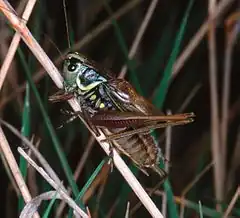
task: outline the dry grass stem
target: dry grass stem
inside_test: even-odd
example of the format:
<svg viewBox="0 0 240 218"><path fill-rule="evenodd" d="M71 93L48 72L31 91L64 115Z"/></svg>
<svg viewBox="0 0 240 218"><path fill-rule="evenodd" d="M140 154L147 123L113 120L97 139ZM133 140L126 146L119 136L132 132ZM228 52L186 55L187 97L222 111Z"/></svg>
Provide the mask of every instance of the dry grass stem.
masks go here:
<svg viewBox="0 0 240 218"><path fill-rule="evenodd" d="M232 187L236 186L235 185L235 179L237 178L238 174L236 174L237 171L239 167L240 163L239 164L240 156L240 127L238 127L238 129L236 141L233 152L233 155L230 161L229 166L229 170L225 172L227 172L226 179L227 177L227 184L226 188L227 192L230 191L231 191Z"/></svg>
<svg viewBox="0 0 240 218"><path fill-rule="evenodd" d="M120 198L118 198L112 203L111 207L107 213L106 218L112 218L115 210L120 200Z"/></svg>
<svg viewBox="0 0 240 218"><path fill-rule="evenodd" d="M223 166L222 163L222 151L220 143L219 114L218 104L218 100L217 67L216 43L216 35L215 30L216 24L215 26L216 21L213 15L216 9L216 0L209 0L209 9L210 25L208 38L209 52L209 74L210 90L211 112L211 140L212 158L214 162L214 166L213 170L214 174L214 184L215 194L216 200L220 201L223 200L223 189L224 179L222 173ZM220 206L221 205L217 204L218 210L220 210Z"/></svg>
<svg viewBox="0 0 240 218"><path fill-rule="evenodd" d="M90 137L85 150L80 160L74 173L74 180L77 181L83 169L86 162L93 147L95 140L96 139L92 136L90 136ZM61 215L64 209L66 204L65 202L61 202L57 209L56 215L57 217L61 217ZM71 189L69 186L66 193L71 194Z"/></svg>
<svg viewBox="0 0 240 218"><path fill-rule="evenodd" d="M229 104L231 75L232 59L232 55L234 46L239 32L237 24L235 23L232 28L228 26L226 28L226 38L225 49L224 64L224 68L223 89L222 106L221 127L221 144L222 152L223 172L223 178L225 178L226 172L227 153L226 155L227 147L227 142L228 126L228 122Z"/></svg>
<svg viewBox="0 0 240 218"><path fill-rule="evenodd" d="M11 150L1 126L0 127L0 146L3 153L11 170L12 174L13 175L15 179L19 189L25 202L27 203L27 202L31 201L32 197L31 196L24 180L18 167L18 165L15 159ZM40 216L38 214L34 214L34 217L37 218Z"/></svg>
<svg viewBox="0 0 240 218"><path fill-rule="evenodd" d="M166 128L166 135L165 152L166 150L165 155L165 157L167 161L166 160L165 166L165 170L168 174L169 172L169 164L171 157L171 141L172 129L170 126ZM162 212L164 217L167 217L167 196L165 192L162 198ZM168 111L167 114L170 115L171 115L171 111Z"/></svg>
<svg viewBox="0 0 240 218"><path fill-rule="evenodd" d="M23 156L30 165L34 167L39 174L57 191L66 201L70 207L71 207L83 217L88 218L88 215L81 209L78 206L73 199L70 198L64 189L62 189L62 185L57 183L45 172L43 168L38 166L24 151L22 148L18 147L18 149L19 153Z"/></svg>
<svg viewBox="0 0 240 218"><path fill-rule="evenodd" d="M131 0L122 7L115 13L106 20L99 25L92 31L91 31L86 35L85 35L83 39L73 45L72 50L79 50L94 39L102 32L108 28L112 25L112 20L115 19L117 20L118 19L125 14L135 7L141 2L144 0ZM70 50L67 50L66 53L65 52L62 54L65 54Z"/></svg>
<svg viewBox="0 0 240 218"><path fill-rule="evenodd" d="M0 90L1 90L3 83L7 74L7 72L13 59L18 46L21 38L19 34L17 32L15 33L9 48L8 52L4 61L1 68L0 73ZM29 0L23 13L22 18L23 18L22 21L25 25L30 16L34 6L36 2L36 0Z"/></svg>
<svg viewBox="0 0 240 218"><path fill-rule="evenodd" d="M50 191L39 195L34 198L24 206L23 210L22 210L20 215L19 218L27 218L32 217L32 214L37 211L38 208L43 200L60 199L62 200L62 198L57 191Z"/></svg>
<svg viewBox="0 0 240 218"><path fill-rule="evenodd" d="M186 195L193 187L203 176L204 174L210 170L213 165L213 161L207 165L191 182L186 186L181 195L182 200L183 199L187 196ZM181 204L180 211L180 217L182 218L184 217L185 205L186 204Z"/></svg>
<svg viewBox="0 0 240 218"><path fill-rule="evenodd" d="M36 176L36 172L34 168L30 167L28 167L28 171L27 172L28 176L27 177L28 181L28 185L29 189L33 196L37 196L39 192L38 189L38 184ZM38 149L39 151L39 146L41 141L42 140L38 139L35 145L36 149ZM28 153L28 154L31 158L31 152L32 154L31 148ZM33 144L34 138L33 136L31 139L31 143ZM35 157L33 157L33 160L35 160Z"/></svg>
<svg viewBox="0 0 240 218"><path fill-rule="evenodd" d="M200 89L201 89L202 85L203 84L200 83L196 84L190 92L188 96L186 97L181 105L177 111L178 113L182 113L187 107L192 100L196 95Z"/></svg>
<svg viewBox="0 0 240 218"><path fill-rule="evenodd" d="M4 155L4 154L1 149L1 145L0 147L0 155L4 169L6 170L6 173L14 190L15 191L17 196L20 196L21 193L20 192L17 184L15 179L12 174L11 169L10 171L8 163L7 161Z"/></svg>
<svg viewBox="0 0 240 218"><path fill-rule="evenodd" d="M173 71L172 74L172 79L174 79L182 68L187 60L191 55L193 51L194 51L201 41L207 32L209 28L211 20L213 18L216 22L216 26L218 23L217 21L219 18L223 13L234 1L235 0L223 0L219 2L214 11L211 15L211 19L210 18L207 19L201 26L197 32L192 38L184 50L176 61L174 65Z"/></svg>
<svg viewBox="0 0 240 218"><path fill-rule="evenodd" d="M13 13L8 12L10 11L14 11L9 4L5 1L1 0L0 3L0 8L5 15L8 19L13 28L20 33L23 40L33 53L38 60L46 70L50 76L57 86L60 90L63 86L62 82L63 80L56 68L34 38L26 26L21 25L18 17ZM158 209L151 199L147 194L141 185L131 171L124 162L117 152L113 149L113 162L135 193L152 216L160 218L163 217ZM105 136L101 133L100 137L96 138L99 143L106 153L109 154L109 143L103 143L100 141L105 139ZM75 111L80 111L81 109L76 99L74 99L69 101L70 104ZM86 123L82 120L86 126Z"/></svg>
<svg viewBox="0 0 240 218"><path fill-rule="evenodd" d="M140 27L134 40L129 52L128 57L130 60L134 57L136 53L143 36L150 21L156 7L158 2L158 0L152 0L150 5L148 9ZM121 70L119 76L119 78L124 78L126 74L127 70L127 67L128 66L124 65Z"/></svg>
<svg viewBox="0 0 240 218"><path fill-rule="evenodd" d="M129 218L130 204L130 202L127 202L127 206L125 214L125 218Z"/></svg>
<svg viewBox="0 0 240 218"><path fill-rule="evenodd" d="M238 187L230 203L223 216L223 218L225 218L229 217L230 214L235 204L239 198L240 194L240 187Z"/></svg>
<svg viewBox="0 0 240 218"><path fill-rule="evenodd" d="M213 165L214 162L213 161L207 165L192 181L185 187L182 193L182 196L185 196L193 187L204 175L206 173L210 170Z"/></svg>
<svg viewBox="0 0 240 218"><path fill-rule="evenodd" d="M41 164L44 169L53 180L66 192L67 192L65 188L61 185L61 181L57 175L51 167L46 160L30 141L24 136L14 127L10 124L6 122L1 119L0 118L0 123L7 127L9 130L19 138L21 139L22 143L24 143L24 145L28 146L29 150L30 148L32 152Z"/></svg>

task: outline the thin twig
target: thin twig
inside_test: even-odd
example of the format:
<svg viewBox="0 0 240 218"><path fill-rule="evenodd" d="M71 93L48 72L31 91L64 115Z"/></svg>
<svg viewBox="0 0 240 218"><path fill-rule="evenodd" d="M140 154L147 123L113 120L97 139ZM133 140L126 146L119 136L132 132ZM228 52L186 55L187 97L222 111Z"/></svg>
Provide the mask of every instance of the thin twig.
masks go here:
<svg viewBox="0 0 240 218"><path fill-rule="evenodd" d="M213 165L213 161L207 165L191 182L185 187L181 194L181 198L185 199L186 195L198 181L202 178L204 174L210 170ZM180 211L180 217L183 218L184 216L185 209L185 205L183 204L181 204Z"/></svg>
<svg viewBox="0 0 240 218"><path fill-rule="evenodd" d="M192 188L203 176L203 175L209 171L213 165L214 162L213 161L207 165L192 181L185 187L181 195L184 196L189 192Z"/></svg>
<svg viewBox="0 0 240 218"><path fill-rule="evenodd" d="M229 215L233 208L240 195L240 187L238 187L230 203L223 216L223 218L225 218L229 217Z"/></svg>
<svg viewBox="0 0 240 218"><path fill-rule="evenodd" d="M73 199L70 198L67 194L63 188L62 190L62 185L58 184L45 172L43 168L40 167L27 155L21 147L18 147L18 150L21 155L25 158L28 163L36 169L39 173L54 189L58 191L58 192L68 203L70 207L71 207L83 217L89 218L88 217L88 215L81 209L78 206Z"/></svg>
<svg viewBox="0 0 240 218"><path fill-rule="evenodd" d="M18 165L15 159L11 150L1 126L0 127L0 143L1 149L5 157L12 172L14 179L15 177L16 182L24 200L26 203L30 201L31 201L32 197L31 196L24 180L18 167ZM34 217L38 218L39 216L36 212L34 216Z"/></svg>
<svg viewBox="0 0 240 218"><path fill-rule="evenodd" d="M13 10L8 2L4 1L5 0L0 0L0 9L8 19L13 28L20 33L22 38L26 44L30 49L38 60L43 66L58 88L62 89L63 85L62 83L63 79L53 64L40 46L34 38L26 26L20 26L18 17L14 13L10 13L9 9ZM113 161L115 165L130 186L143 204L152 216L160 218L163 217L161 213L151 199L147 194L139 182L116 151L113 148ZM104 134L99 130L100 134L101 133L99 137L96 137L83 119L82 121L93 135L94 135L101 146L108 155L110 155L109 144L105 142L100 141L105 139ZM69 102L74 111L81 111L80 105L79 105L77 99L73 99L68 101ZM8 10L4 10L6 7Z"/></svg>
<svg viewBox="0 0 240 218"><path fill-rule="evenodd" d="M134 57L136 53L143 36L150 21L156 7L158 2L158 0L152 0L150 5L147 11L139 29L131 47L129 52L128 57L130 60ZM122 68L118 77L120 78L124 78L127 71L127 65L124 65Z"/></svg>
<svg viewBox="0 0 240 218"><path fill-rule="evenodd" d="M197 83L189 93L189 95L185 98L183 102L177 111L177 113L182 113L187 107L192 100L196 95L198 91L199 91L202 86L202 83L198 83L198 85Z"/></svg>
<svg viewBox="0 0 240 218"><path fill-rule="evenodd" d="M164 181L161 181L159 182L148 192L149 196L152 196L156 190L158 190L162 185ZM141 207L142 203L140 201L135 205L134 206L131 210L130 212L130 216L133 216L136 211ZM119 198L118 198L115 203L117 203L119 199Z"/></svg>
<svg viewBox="0 0 240 218"><path fill-rule="evenodd" d="M38 160L41 164L44 169L53 180L66 192L67 192L64 186L62 184L61 186L61 181L57 175L51 167L46 160L41 154L31 143L28 139L24 136L14 127L10 124L4 121L0 118L0 123L5 126L14 134L21 139L22 142L31 149L33 153Z"/></svg>
<svg viewBox="0 0 240 218"><path fill-rule="evenodd" d="M116 208L120 201L120 198L116 198L116 200L112 203L110 208L106 215L106 218L112 218Z"/></svg>
<svg viewBox="0 0 240 218"><path fill-rule="evenodd" d="M0 90L1 90L3 83L7 74L7 72L10 66L16 51L19 44L21 38L19 34L17 32L15 33L9 48L8 52L0 70ZM25 25L28 20L30 16L34 6L36 2L36 0L29 0L23 13L22 17L23 19L22 21Z"/></svg>
<svg viewBox="0 0 240 218"><path fill-rule="evenodd" d="M10 181L11 186L12 186L16 193L16 194L18 198L21 194L19 190L18 186L14 177L10 169L9 168L8 162L7 161L4 155L4 154L1 149L1 144L0 146L0 157L2 161L3 166L5 169L7 175ZM32 190L29 187L30 191Z"/></svg>

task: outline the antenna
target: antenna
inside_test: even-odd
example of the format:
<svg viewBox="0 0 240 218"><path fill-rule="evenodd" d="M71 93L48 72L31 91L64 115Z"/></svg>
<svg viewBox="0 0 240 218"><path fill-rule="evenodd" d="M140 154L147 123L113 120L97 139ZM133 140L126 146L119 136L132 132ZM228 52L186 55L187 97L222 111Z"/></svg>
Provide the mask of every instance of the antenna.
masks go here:
<svg viewBox="0 0 240 218"><path fill-rule="evenodd" d="M66 5L66 0L63 0L64 15L65 19L66 23L65 21L66 26L67 38L68 44L68 48L71 49L70 37L69 33L68 22L67 14Z"/></svg>
<svg viewBox="0 0 240 218"><path fill-rule="evenodd" d="M46 39L47 40L52 44L59 54L62 60L64 60L64 58L63 54L54 42L51 38L51 36L50 38L47 34L43 33L43 34Z"/></svg>

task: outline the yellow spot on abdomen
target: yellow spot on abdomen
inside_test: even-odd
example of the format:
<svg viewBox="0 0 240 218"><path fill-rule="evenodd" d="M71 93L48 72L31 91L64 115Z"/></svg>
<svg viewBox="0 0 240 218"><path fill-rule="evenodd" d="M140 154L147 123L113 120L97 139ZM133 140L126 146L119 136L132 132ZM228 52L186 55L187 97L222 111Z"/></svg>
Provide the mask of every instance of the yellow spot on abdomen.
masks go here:
<svg viewBox="0 0 240 218"><path fill-rule="evenodd" d="M104 108L105 106L104 102L103 104L102 102L99 106L99 108Z"/></svg>
<svg viewBox="0 0 240 218"><path fill-rule="evenodd" d="M90 100L95 100L97 96L96 95L92 95L90 98Z"/></svg>

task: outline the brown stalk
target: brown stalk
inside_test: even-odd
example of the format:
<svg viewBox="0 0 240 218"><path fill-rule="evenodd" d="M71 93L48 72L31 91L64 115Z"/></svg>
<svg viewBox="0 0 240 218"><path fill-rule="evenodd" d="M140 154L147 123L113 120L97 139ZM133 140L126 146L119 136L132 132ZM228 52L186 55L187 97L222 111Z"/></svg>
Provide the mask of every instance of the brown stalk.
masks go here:
<svg viewBox="0 0 240 218"><path fill-rule="evenodd" d="M217 80L217 66L216 43L216 34L215 29L216 25L216 21L213 15L216 10L216 0L209 0L209 9L210 25L208 38L209 52L209 76L210 88L211 110L211 137L212 143L211 141L212 156L214 163L214 182L215 196L218 201L223 201L223 182L224 180L222 172L223 167L221 157L222 159L222 152L220 144L219 115L218 105ZM217 207L218 211L221 209L220 204L218 204Z"/></svg>
<svg viewBox="0 0 240 218"><path fill-rule="evenodd" d="M222 151L223 173L223 177L224 179L226 175L227 149L228 121L229 107L229 103L231 75L232 59L232 55L235 43L237 39L238 33L237 20L239 19L239 13L235 13L232 15L230 15L226 22L226 38L225 49L224 64L224 68L223 89L222 105L221 128L221 143ZM234 15L238 15L238 16L234 16Z"/></svg>

